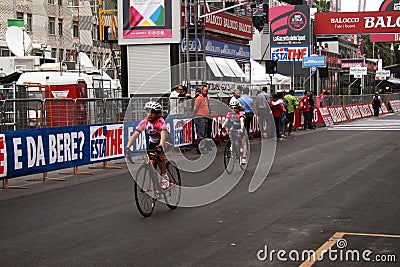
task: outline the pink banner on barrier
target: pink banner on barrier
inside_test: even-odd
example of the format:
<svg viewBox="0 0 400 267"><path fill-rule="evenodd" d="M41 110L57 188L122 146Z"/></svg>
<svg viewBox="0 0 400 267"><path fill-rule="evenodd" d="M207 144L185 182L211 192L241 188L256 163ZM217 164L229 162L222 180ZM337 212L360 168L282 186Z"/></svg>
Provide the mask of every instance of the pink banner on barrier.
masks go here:
<svg viewBox="0 0 400 267"><path fill-rule="evenodd" d="M355 120L362 118L361 112L360 111L358 105L348 105L344 107L345 110L348 118L349 118L350 121Z"/></svg>
<svg viewBox="0 0 400 267"><path fill-rule="evenodd" d="M325 126L330 126L334 125L334 123L332 118L329 112L328 108L319 108L319 111L322 117L325 124Z"/></svg>
<svg viewBox="0 0 400 267"><path fill-rule="evenodd" d="M363 118L369 117L373 115L373 110L370 109L370 104L361 104L363 105L359 105L359 109Z"/></svg>
<svg viewBox="0 0 400 267"><path fill-rule="evenodd" d="M390 100L390 105L392 110L395 112L396 112L400 111L400 100L392 100L391 102Z"/></svg>
<svg viewBox="0 0 400 267"><path fill-rule="evenodd" d="M349 121L344 110L342 106L332 106L327 108L331 116L333 121L335 124Z"/></svg>
<svg viewBox="0 0 400 267"><path fill-rule="evenodd" d="M381 106L381 110L382 114L388 114L389 112L389 111L386 106L384 102Z"/></svg>

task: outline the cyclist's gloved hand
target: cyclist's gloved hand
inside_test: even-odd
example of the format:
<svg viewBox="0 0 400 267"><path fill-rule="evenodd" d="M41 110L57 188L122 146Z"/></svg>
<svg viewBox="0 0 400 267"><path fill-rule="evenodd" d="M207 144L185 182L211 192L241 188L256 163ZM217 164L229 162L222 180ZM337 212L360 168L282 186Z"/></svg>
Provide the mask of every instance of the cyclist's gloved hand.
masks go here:
<svg viewBox="0 0 400 267"><path fill-rule="evenodd" d="M156 146L155 151L156 153L161 154L163 151L163 147L161 146Z"/></svg>
<svg viewBox="0 0 400 267"><path fill-rule="evenodd" d="M227 131L225 127L220 129L222 130L221 131L222 133L226 133Z"/></svg>
<svg viewBox="0 0 400 267"><path fill-rule="evenodd" d="M125 155L128 155L132 152L130 148L128 147L126 147L125 150Z"/></svg>

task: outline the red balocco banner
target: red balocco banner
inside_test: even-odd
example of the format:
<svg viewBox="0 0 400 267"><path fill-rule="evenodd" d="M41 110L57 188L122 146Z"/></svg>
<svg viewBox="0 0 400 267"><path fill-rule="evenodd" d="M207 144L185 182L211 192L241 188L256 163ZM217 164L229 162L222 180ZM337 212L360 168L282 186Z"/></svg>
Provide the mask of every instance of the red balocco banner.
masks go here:
<svg viewBox="0 0 400 267"><path fill-rule="evenodd" d="M303 113L302 113L300 108L297 108L295 111L293 126L294 129L303 127L304 125L304 118ZM323 116L322 115L318 108L314 108L313 113L312 120L312 124L314 125L319 124L323 124L324 122Z"/></svg>
<svg viewBox="0 0 400 267"><path fill-rule="evenodd" d="M351 34L374 33L400 33L400 12L396 11L379 11L377 12L343 12L321 13L315 13L315 19L314 34Z"/></svg>

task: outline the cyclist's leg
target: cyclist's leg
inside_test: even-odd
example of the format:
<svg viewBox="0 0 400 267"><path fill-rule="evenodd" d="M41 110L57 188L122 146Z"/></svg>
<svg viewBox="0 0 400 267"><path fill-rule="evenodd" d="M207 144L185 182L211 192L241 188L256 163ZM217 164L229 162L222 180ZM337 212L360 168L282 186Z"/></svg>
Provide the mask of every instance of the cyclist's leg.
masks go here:
<svg viewBox="0 0 400 267"><path fill-rule="evenodd" d="M247 154L247 145L246 138L248 137L244 136L241 136L242 149L243 151L242 156L245 158Z"/></svg>
<svg viewBox="0 0 400 267"><path fill-rule="evenodd" d="M160 169L161 175L165 175L166 173L166 163L165 156L164 152L161 152L158 156L159 160L158 161L158 165Z"/></svg>

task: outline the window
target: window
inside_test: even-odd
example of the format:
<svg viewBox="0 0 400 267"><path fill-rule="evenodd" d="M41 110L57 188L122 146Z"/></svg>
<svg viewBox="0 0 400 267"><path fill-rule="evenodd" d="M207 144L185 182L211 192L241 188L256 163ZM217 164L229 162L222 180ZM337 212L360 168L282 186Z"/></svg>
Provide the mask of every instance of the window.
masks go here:
<svg viewBox="0 0 400 267"><path fill-rule="evenodd" d="M79 0L73 0L72 3L73 1L73 6L79 6Z"/></svg>
<svg viewBox="0 0 400 267"><path fill-rule="evenodd" d="M58 6L62 6L62 0L58 0Z"/></svg>
<svg viewBox="0 0 400 267"><path fill-rule="evenodd" d="M32 14L27 14L27 28L26 28L28 32L32 32Z"/></svg>
<svg viewBox="0 0 400 267"><path fill-rule="evenodd" d="M49 17L48 32L50 35L54 35L55 33L55 18L53 17Z"/></svg>
<svg viewBox="0 0 400 267"><path fill-rule="evenodd" d="M92 40L98 40L97 32L98 32L97 26L98 25L94 24L92 26Z"/></svg>
<svg viewBox="0 0 400 267"><path fill-rule="evenodd" d="M97 0L91 0L90 2L91 10L92 14L97 14Z"/></svg>
<svg viewBox="0 0 400 267"><path fill-rule="evenodd" d="M77 21L73 21L73 36L74 38L78 38L79 36L79 25Z"/></svg>
<svg viewBox="0 0 400 267"><path fill-rule="evenodd" d="M48 0L48 4L55 4L55 0Z"/></svg>
<svg viewBox="0 0 400 267"><path fill-rule="evenodd" d="M62 19L58 19L58 35L61 36L63 35L63 21Z"/></svg>
<svg viewBox="0 0 400 267"><path fill-rule="evenodd" d="M64 49L60 49L59 52L59 60L61 63L64 59Z"/></svg>
<svg viewBox="0 0 400 267"><path fill-rule="evenodd" d="M24 13L22 12L16 12L16 18L19 19L24 19Z"/></svg>
<svg viewBox="0 0 400 267"><path fill-rule="evenodd" d="M56 54L57 50L56 48L52 48L51 51L51 56L52 58L56 58Z"/></svg>

